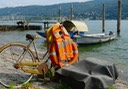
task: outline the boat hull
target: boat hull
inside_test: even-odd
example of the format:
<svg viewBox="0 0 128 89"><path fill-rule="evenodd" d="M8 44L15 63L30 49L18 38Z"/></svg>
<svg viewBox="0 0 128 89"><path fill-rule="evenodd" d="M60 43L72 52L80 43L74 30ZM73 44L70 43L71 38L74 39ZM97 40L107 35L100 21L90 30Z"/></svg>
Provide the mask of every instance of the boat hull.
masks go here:
<svg viewBox="0 0 128 89"><path fill-rule="evenodd" d="M41 32L37 31L38 34L43 37L46 38L46 36L45 32Z"/></svg>
<svg viewBox="0 0 128 89"><path fill-rule="evenodd" d="M110 41L116 38L116 35L114 33L110 35L108 34L101 33L95 34L83 35L85 34L79 35L74 36L74 34L70 33L70 37L74 39L77 44L90 44L101 43L105 42ZM39 35L45 38L46 38L46 36L45 32L37 32Z"/></svg>
<svg viewBox="0 0 128 89"><path fill-rule="evenodd" d="M116 38L117 37L113 34L114 35L103 35L99 36L95 35L96 36L91 35L93 36L88 36L76 37L75 40L77 44L90 44L101 43L105 42L110 41Z"/></svg>

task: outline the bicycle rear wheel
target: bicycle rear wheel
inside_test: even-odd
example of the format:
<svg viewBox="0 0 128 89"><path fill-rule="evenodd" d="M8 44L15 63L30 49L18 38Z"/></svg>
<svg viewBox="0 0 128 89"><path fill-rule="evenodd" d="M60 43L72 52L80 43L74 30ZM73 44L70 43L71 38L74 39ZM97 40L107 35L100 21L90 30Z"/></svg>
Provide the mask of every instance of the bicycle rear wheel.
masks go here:
<svg viewBox="0 0 128 89"><path fill-rule="evenodd" d="M21 69L23 68L16 69L14 66L15 63L23 62L28 61L34 62L35 61L34 59L34 55L30 49L26 50L27 48L24 44L18 43L10 43L6 45L4 45L4 46L0 48L0 83L6 87L14 86L15 88L20 87L24 84L25 84L30 81L30 80L33 76L33 74L27 73L26 73Z"/></svg>

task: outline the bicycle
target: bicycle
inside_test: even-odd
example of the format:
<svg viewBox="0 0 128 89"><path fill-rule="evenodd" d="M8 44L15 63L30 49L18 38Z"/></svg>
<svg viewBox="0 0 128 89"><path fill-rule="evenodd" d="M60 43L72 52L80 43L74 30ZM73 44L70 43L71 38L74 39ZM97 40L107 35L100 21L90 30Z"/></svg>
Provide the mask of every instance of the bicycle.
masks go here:
<svg viewBox="0 0 128 89"><path fill-rule="evenodd" d="M42 62L40 59L37 49L35 41L36 40L41 37L35 35L35 36L28 34L27 33L26 38L29 42L29 43L30 44L26 45L22 43L16 42L9 43L1 47L0 48L0 83L6 87L10 87L11 84L13 84L14 88L16 88L20 87L25 84L29 82L32 78L34 74L43 75L44 78L47 72L48 74L48 65L46 64L47 60L46 60ZM44 59L46 56L48 52L48 51L43 55L42 59ZM34 50L34 52L30 49L31 45L33 46Z"/></svg>

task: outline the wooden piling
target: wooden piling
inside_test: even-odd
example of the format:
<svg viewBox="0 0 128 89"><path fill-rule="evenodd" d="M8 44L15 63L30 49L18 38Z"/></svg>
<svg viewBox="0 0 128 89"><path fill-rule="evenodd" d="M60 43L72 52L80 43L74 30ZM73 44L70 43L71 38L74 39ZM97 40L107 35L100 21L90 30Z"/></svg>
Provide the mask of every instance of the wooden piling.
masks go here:
<svg viewBox="0 0 128 89"><path fill-rule="evenodd" d="M117 32L119 35L120 31L120 26L121 22L120 24L121 18L121 8L122 8L121 4L121 0L118 0L118 11L117 24Z"/></svg>
<svg viewBox="0 0 128 89"><path fill-rule="evenodd" d="M59 17L58 22L61 22L61 7L59 7Z"/></svg>
<svg viewBox="0 0 128 89"><path fill-rule="evenodd" d="M55 21L46 21L41 23L45 24L44 25L44 30L47 30L48 29L50 24L55 24L57 22Z"/></svg>
<svg viewBox="0 0 128 89"><path fill-rule="evenodd" d="M46 30L49 26L49 22L47 21L42 23L44 23L44 30Z"/></svg>
<svg viewBox="0 0 128 89"><path fill-rule="evenodd" d="M73 5L71 5L71 20L73 20Z"/></svg>
<svg viewBox="0 0 128 89"><path fill-rule="evenodd" d="M102 32L105 32L105 4L103 4L102 17Z"/></svg>

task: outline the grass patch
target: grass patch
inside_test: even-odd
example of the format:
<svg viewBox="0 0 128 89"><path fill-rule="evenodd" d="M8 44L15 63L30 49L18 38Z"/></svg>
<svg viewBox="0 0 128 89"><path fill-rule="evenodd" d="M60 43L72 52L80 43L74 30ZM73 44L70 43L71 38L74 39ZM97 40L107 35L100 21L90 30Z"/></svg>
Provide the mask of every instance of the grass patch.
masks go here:
<svg viewBox="0 0 128 89"><path fill-rule="evenodd" d="M113 86L112 86L107 89L117 89Z"/></svg>
<svg viewBox="0 0 128 89"><path fill-rule="evenodd" d="M62 82L60 81L59 85L54 88L57 89L72 89L69 85L64 82Z"/></svg>
<svg viewBox="0 0 128 89"><path fill-rule="evenodd" d="M33 83L31 82L27 83L21 87L25 88L32 87L33 87Z"/></svg>

